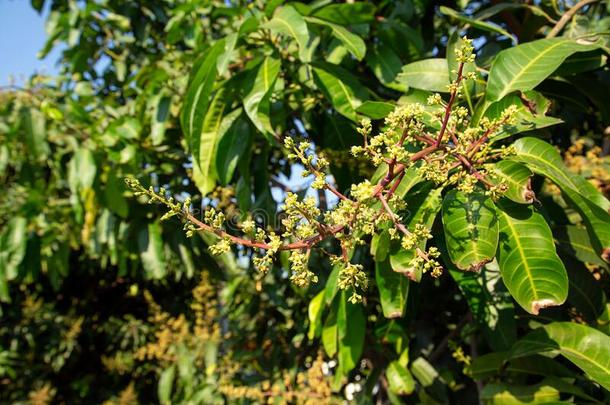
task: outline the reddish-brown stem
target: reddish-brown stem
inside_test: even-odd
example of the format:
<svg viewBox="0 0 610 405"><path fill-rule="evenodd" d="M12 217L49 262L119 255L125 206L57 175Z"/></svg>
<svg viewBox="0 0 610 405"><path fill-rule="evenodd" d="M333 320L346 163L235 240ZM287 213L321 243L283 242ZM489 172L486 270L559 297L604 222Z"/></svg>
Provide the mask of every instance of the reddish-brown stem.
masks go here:
<svg viewBox="0 0 610 405"><path fill-rule="evenodd" d="M425 143L429 145L433 145L435 144L435 140L431 138L426 135L413 135L413 138L423 143Z"/></svg>
<svg viewBox="0 0 610 405"><path fill-rule="evenodd" d="M434 144L438 147L441 143L448 124L449 118L451 114L451 110L456 97L462 79L464 63L462 62L458 65L457 78L455 83L455 87L451 93L450 98L445 108L444 116L438 136Z"/></svg>
<svg viewBox="0 0 610 405"><path fill-rule="evenodd" d="M464 156L460 154L456 154L455 156L459 159L462 164L468 169L471 174L486 186L488 187L492 187L494 185L484 178L486 177L485 176L475 169L472 165Z"/></svg>
<svg viewBox="0 0 610 405"><path fill-rule="evenodd" d="M393 195L397 188L400 184L405 175L405 171L402 171L397 177L392 186L390 190L388 191L387 196L389 198Z"/></svg>
<svg viewBox="0 0 610 405"><path fill-rule="evenodd" d="M349 201L353 201L351 199L347 197L336 189L335 187L327 183L325 185L326 190L327 189L334 194L339 198L343 200Z"/></svg>

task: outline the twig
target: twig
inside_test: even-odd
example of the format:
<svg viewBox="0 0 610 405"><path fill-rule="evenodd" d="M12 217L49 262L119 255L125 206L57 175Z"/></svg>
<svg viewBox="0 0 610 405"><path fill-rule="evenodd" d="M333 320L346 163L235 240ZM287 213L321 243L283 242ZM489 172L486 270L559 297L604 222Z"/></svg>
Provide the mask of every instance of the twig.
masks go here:
<svg viewBox="0 0 610 405"><path fill-rule="evenodd" d="M580 9L589 4L596 2L598 0L582 0L576 4L567 11L564 14L556 24L547 35L546 38L554 38L568 23L572 18Z"/></svg>

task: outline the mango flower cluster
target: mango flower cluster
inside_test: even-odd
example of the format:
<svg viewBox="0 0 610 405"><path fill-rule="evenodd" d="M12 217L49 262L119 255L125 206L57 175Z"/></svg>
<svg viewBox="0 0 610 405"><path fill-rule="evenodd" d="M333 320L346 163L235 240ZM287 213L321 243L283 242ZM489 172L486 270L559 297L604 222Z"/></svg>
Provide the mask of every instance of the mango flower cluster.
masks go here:
<svg viewBox="0 0 610 405"><path fill-rule="evenodd" d="M468 194L481 187L493 198L499 197L507 188L503 180L485 170L485 164L511 153L510 149L494 148L489 141L514 119L517 109L511 105L496 119L482 118L473 126L469 110L457 103L466 87L464 83L477 77L474 72L464 74L464 66L474 61L472 42L463 37L463 46L456 51L458 69L454 72L456 79L448 86L449 97L446 101L438 94L431 94L426 105L415 103L399 106L387 116L375 135L373 123L367 119L363 120L358 131L363 137L363 145L352 147L352 155L364 157L385 174L376 182L366 180L352 186L348 193L342 193L327 180L329 163L323 156L317 155L311 142L285 137L284 144L288 158L303 165L305 176L313 175L312 188L330 192L338 198L338 203L331 209L321 212L314 197L299 199L296 194L288 192L282 208L285 214L280 230L264 228L248 218L240 224L243 235L235 235L226 229L224 215L213 208L207 210L202 220L195 218L189 211L189 202L181 204L166 198L164 189L158 192L142 187L135 179L128 180L128 184L140 195L147 195L151 201L165 204L170 210L164 217L180 216L186 223L185 228L190 237L196 230L212 233L218 237L218 242L210 247L211 254L227 253L235 243L261 254L253 256L252 263L263 274L273 267L275 255L280 251L290 250L291 281L301 288L318 281L317 275L307 267L310 253L321 241L331 238L336 240L337 254L328 253L332 264L340 267L337 284L339 289L351 291L350 302L361 302L368 283L368 276L361 263L352 263L352 252L373 236L387 229L391 239L400 241L401 248L414 253L409 265L420 272L437 277L442 274L442 267L437 260L440 254L436 247L426 247L428 240L432 238L431 232L424 223L411 224L410 230L404 223L400 214L407 208L404 199L395 193L409 169L414 169L423 181L430 181L437 187L452 187Z"/></svg>

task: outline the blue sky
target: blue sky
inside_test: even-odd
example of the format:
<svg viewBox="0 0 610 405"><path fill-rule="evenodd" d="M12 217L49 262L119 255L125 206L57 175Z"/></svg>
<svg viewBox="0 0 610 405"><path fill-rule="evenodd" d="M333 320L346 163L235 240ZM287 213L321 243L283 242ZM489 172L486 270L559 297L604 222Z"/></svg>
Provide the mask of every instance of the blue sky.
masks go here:
<svg viewBox="0 0 610 405"><path fill-rule="evenodd" d="M30 5L29 0L0 0L0 86L9 84L9 76L14 74L17 84L22 84L32 73L41 72L52 74L58 72L55 64L59 55L57 51L51 52L45 60L39 60L36 56L39 50L43 47L46 36L44 25L45 17L38 14Z"/></svg>

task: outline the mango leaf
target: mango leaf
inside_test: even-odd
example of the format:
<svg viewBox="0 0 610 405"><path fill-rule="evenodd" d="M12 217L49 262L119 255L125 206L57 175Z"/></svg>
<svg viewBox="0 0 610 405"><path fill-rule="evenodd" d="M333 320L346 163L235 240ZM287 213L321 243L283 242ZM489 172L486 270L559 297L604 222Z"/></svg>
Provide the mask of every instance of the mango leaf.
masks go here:
<svg viewBox="0 0 610 405"><path fill-rule="evenodd" d="M387 257L389 252L390 244L391 243L389 234L387 230L382 231L373 235L371 242L370 252L376 262L383 262Z"/></svg>
<svg viewBox="0 0 610 405"><path fill-rule="evenodd" d="M432 364L431 364L423 357L419 357L413 361L411 365L411 372L412 374L426 391L437 401L444 404L449 402L447 392L446 383L442 377Z"/></svg>
<svg viewBox="0 0 610 405"><path fill-rule="evenodd" d="M138 244L140 251L140 256L145 272L145 277L149 279L160 279L164 277L166 273L166 266L163 241L161 235L161 226L156 222L148 224L148 227L141 230L138 236Z"/></svg>
<svg viewBox="0 0 610 405"><path fill-rule="evenodd" d="M45 160L49 152L49 147L47 142L46 127L46 122L45 117L42 112L36 109L23 107L20 111L21 119L21 126L25 134L24 138L28 153L28 155L37 161Z"/></svg>
<svg viewBox="0 0 610 405"><path fill-rule="evenodd" d="M366 60L367 64L381 83L387 87L403 92L408 91L408 87L405 83L400 83L395 80L397 76L401 71L402 67L402 62L400 58L391 47L384 44L374 45L367 53Z"/></svg>
<svg viewBox="0 0 610 405"><path fill-rule="evenodd" d="M115 170L111 170L108 174L108 176L104 190L105 201L108 208L116 214L123 218L126 218L128 214L128 204L123 194L125 190L125 183L119 179Z"/></svg>
<svg viewBox="0 0 610 405"><path fill-rule="evenodd" d="M442 188L431 189L427 184L425 184L409 199L407 199L407 203L411 210L411 215L408 219L405 224L409 229L413 228L417 224L422 224L430 229L437 214L441 207L441 194ZM412 280L418 282L421 278L421 266L414 267L411 263L416 254L416 249L406 250L401 247L390 254L390 263L394 271L404 274ZM417 246L422 249L425 249L425 241Z"/></svg>
<svg viewBox="0 0 610 405"><path fill-rule="evenodd" d="M228 70L228 66L230 61L233 56L234 51L237 40L240 34L235 32L227 35L225 38L224 50L219 56L216 63L217 67L217 71L219 75L224 75Z"/></svg>
<svg viewBox="0 0 610 405"><path fill-rule="evenodd" d="M207 50L200 61L196 62L197 68L189 85L186 93L181 115L181 125L184 132L194 161L194 165L199 166L200 147L201 137L203 130L204 121L207 114L211 95L217 75L217 60L219 56L224 50L225 45L224 40L220 40Z"/></svg>
<svg viewBox="0 0 610 405"><path fill-rule="evenodd" d="M500 241L497 256L503 280L510 293L521 306L529 313L537 315L541 308L560 305L566 300L568 291L568 277L563 264L556 253L551 231L543 217L529 206L515 204L507 200L498 203L497 213L500 227Z"/></svg>
<svg viewBox="0 0 610 405"><path fill-rule="evenodd" d="M409 395L415 390L415 383L411 374L408 369L397 361L393 361L388 366L386 370L386 377L391 391L398 395Z"/></svg>
<svg viewBox="0 0 610 405"><path fill-rule="evenodd" d="M310 302L308 308L308 314L309 322L308 339L312 340L320 335L322 331L322 315L324 307L324 290L321 290Z"/></svg>
<svg viewBox="0 0 610 405"><path fill-rule="evenodd" d="M490 198L479 192L475 192L467 194L456 190L451 190L444 198L442 209L442 218L445 237L449 255L452 261L459 269L469 271L479 271L481 267L493 259L495 255L498 243L499 233L498 223L495 212L495 206Z"/></svg>
<svg viewBox="0 0 610 405"><path fill-rule="evenodd" d="M10 219L3 227L2 233L0 235L0 279L13 280L18 274L18 267L22 260L25 254L26 248L27 233L26 231L27 221L24 217L16 216Z"/></svg>
<svg viewBox="0 0 610 405"><path fill-rule="evenodd" d="M221 131L221 136L218 142L215 165L218 177L222 185L228 184L231 180L239 160L250 145L253 134L250 123L240 109L229 115L237 114L237 116L230 124L226 131Z"/></svg>
<svg viewBox="0 0 610 405"><path fill-rule="evenodd" d="M493 137L491 141L496 142L507 137L527 131L544 128L562 123L561 119L544 115L551 103L539 93L534 91L529 91L522 94L522 97L512 94L506 96L500 100L491 104L485 112L484 116L491 119L495 119L500 117L506 108L510 106L516 106L517 108L513 121L509 124L502 127ZM535 105L536 110L533 109Z"/></svg>
<svg viewBox="0 0 610 405"><path fill-rule="evenodd" d="M346 48L357 60L361 61L364 57L366 53L366 44L361 38L344 27L315 17L305 17L305 20L310 23L326 26L331 28L334 37L340 41Z"/></svg>
<svg viewBox="0 0 610 405"><path fill-rule="evenodd" d="M336 294L332 300L332 304L329 312L325 320L322 330L322 341L325 352L330 357L334 357L338 350L338 333L337 318L339 306L339 302L342 298L341 294L337 295ZM325 294L326 295L326 289Z"/></svg>
<svg viewBox="0 0 610 405"><path fill-rule="evenodd" d="M398 318L403 316L405 311L409 286L409 279L404 275L393 270L388 260L377 261L375 265L375 278L377 286L379 290L380 297L383 313L386 318Z"/></svg>
<svg viewBox="0 0 610 405"><path fill-rule="evenodd" d="M553 322L537 329L515 343L507 357L511 359L541 353L558 352L584 371L588 376L607 390L610 390L610 336L588 326L569 322Z"/></svg>
<svg viewBox="0 0 610 405"><path fill-rule="evenodd" d="M171 404L171 396L175 374L176 368L174 364L163 371L160 376L157 391L160 404L164 405Z"/></svg>
<svg viewBox="0 0 610 405"><path fill-rule="evenodd" d="M548 15L545 11L538 7L527 4L513 3L506 2L504 3L495 4L492 6L479 11L475 14L473 16L475 19L482 20L488 19L501 12L506 11L523 8L533 12L531 13L546 19L551 23L555 23L556 21Z"/></svg>
<svg viewBox="0 0 610 405"><path fill-rule="evenodd" d="M303 62L308 62L311 60L308 52L309 34L307 25L303 17L296 9L289 5L284 5L284 6L277 8L273 17L271 20L261 26L261 28L267 28L273 31L291 36L297 42L299 49L299 59Z"/></svg>
<svg viewBox="0 0 610 405"><path fill-rule="evenodd" d="M447 60L439 58L433 58L431 59L426 59L411 63L404 66L396 78L397 81L409 87L437 92L448 92L448 86L450 82L449 77L449 70Z"/></svg>
<svg viewBox="0 0 610 405"><path fill-rule="evenodd" d="M513 145L517 153L512 159L522 162L535 172L546 177L555 183L563 192L568 202L574 205L585 221L593 245L600 256L606 261L610 261L610 213L610 202L595 187L582 177L568 171L559 154L552 146L545 142L535 138L527 137L517 140Z"/></svg>
<svg viewBox="0 0 610 405"><path fill-rule="evenodd" d="M336 110L342 115L351 120L357 123L358 119L356 109L369 97L366 88L361 85L356 78L346 71L338 67L327 64L318 63L313 65L314 78L317 84Z"/></svg>
<svg viewBox="0 0 610 405"><path fill-rule="evenodd" d="M495 184L503 183L508 187L504 196L515 202L523 204L529 204L533 202L535 195L531 188L531 178L534 174L525 166L516 162L508 160L503 160L488 166L488 171L496 176L490 178L491 182Z"/></svg>
<svg viewBox="0 0 610 405"><path fill-rule="evenodd" d="M590 239L589 234L586 228L574 225L567 225L567 226L555 229L554 230L555 237L562 251L576 258L580 261L586 263L592 263L608 269L608 264L601 259L597 253Z"/></svg>
<svg viewBox="0 0 610 405"><path fill-rule="evenodd" d="M170 114L171 98L163 90L161 92L153 96L149 102L151 110L151 132L150 136L153 144L155 146L161 145L164 141L167 122Z"/></svg>
<svg viewBox="0 0 610 405"><path fill-rule="evenodd" d="M569 292L567 300L590 325L596 326L597 320L603 313L607 303L605 294L600 284L586 266L574 259L570 258L564 259L568 273L569 279Z"/></svg>
<svg viewBox="0 0 610 405"><path fill-rule="evenodd" d="M531 386L525 386L511 385L503 383L489 383L481 390L480 397L481 402L486 405L508 405L531 404L537 404L551 402L558 403L560 396L559 390L549 385L538 384Z"/></svg>
<svg viewBox="0 0 610 405"><path fill-rule="evenodd" d="M499 34L508 37L516 46L517 42L516 37L496 24L490 23L466 16L459 13L457 11L445 6L440 6L440 12L461 22L474 28L481 30Z"/></svg>
<svg viewBox="0 0 610 405"><path fill-rule="evenodd" d="M502 51L497 55L492 64L489 75L486 94L486 103L491 103L499 100L513 91L525 91L533 89L558 68L567 57L577 52L589 51L598 48L599 44L594 43L583 40L575 40L564 38L551 38L538 40L519 45Z"/></svg>
<svg viewBox="0 0 610 405"><path fill-rule="evenodd" d="M357 112L369 117L373 119L380 119L384 118L395 109L395 105L391 103L387 102L375 101L364 101L356 110Z"/></svg>
<svg viewBox="0 0 610 405"><path fill-rule="evenodd" d="M506 350L516 341L516 326L513 302L502 281L499 269L495 261L486 265L482 271L478 273L460 271L454 267L448 256L447 248L445 240L441 235L437 240L437 245L441 253L443 261L451 276L455 281L463 295L467 301L474 319L491 348L495 350Z"/></svg>
<svg viewBox="0 0 610 405"><path fill-rule="evenodd" d="M339 300L339 305L337 313L337 329L339 361L339 373L345 375L357 365L363 350L366 325L366 320L362 306L359 304L353 304L348 302L348 295L346 291L342 291Z"/></svg>
<svg viewBox="0 0 610 405"><path fill-rule="evenodd" d="M352 3L332 4L323 7L317 10L313 14L313 16L331 22L342 25L360 24L370 22L374 20L375 7L373 4L365 2L356 2Z"/></svg>
<svg viewBox="0 0 610 405"><path fill-rule="evenodd" d="M261 132L271 141L274 131L271 125L270 118L270 111L269 98L280 70L280 60L269 56L264 59L257 69L255 74L251 79L251 85L243 99L244 110L257 129Z"/></svg>
<svg viewBox="0 0 610 405"><path fill-rule="evenodd" d="M505 372L540 375L541 376L574 377L574 372L569 369L554 359L540 355L511 359L507 364L506 359L509 351L497 351L480 356L473 360L470 370L473 378L478 379L488 378Z"/></svg>
<svg viewBox="0 0 610 405"><path fill-rule="evenodd" d="M96 166L95 159L91 150L84 148L78 148L75 152L70 161L68 167L68 180L71 192L75 195L79 195L79 192L91 188L93 185L97 171Z"/></svg>
<svg viewBox="0 0 610 405"><path fill-rule="evenodd" d="M202 124L199 145L199 154L198 158L193 158L200 163L197 165L193 164L192 178L202 194L205 195L212 191L216 184L217 176L215 163L218 139L230 124L230 120L235 117L228 117L223 121L223 116L227 103L225 96L225 90L222 86L216 93L205 116Z"/></svg>

